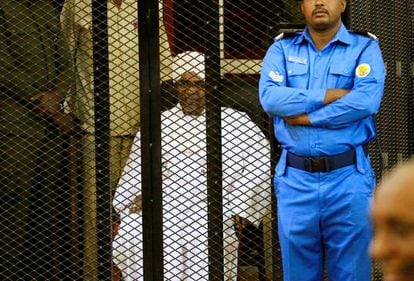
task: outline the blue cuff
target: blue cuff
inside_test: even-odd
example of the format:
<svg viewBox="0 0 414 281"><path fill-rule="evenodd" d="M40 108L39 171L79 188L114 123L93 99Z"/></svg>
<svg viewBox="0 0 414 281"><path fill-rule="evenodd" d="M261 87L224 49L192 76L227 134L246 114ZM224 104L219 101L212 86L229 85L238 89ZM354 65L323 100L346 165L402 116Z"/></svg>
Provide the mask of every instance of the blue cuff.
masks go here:
<svg viewBox="0 0 414 281"><path fill-rule="evenodd" d="M324 102L326 91L327 90L309 90L308 93L308 95L306 103L306 109L305 107L306 113L310 113L324 106Z"/></svg>
<svg viewBox="0 0 414 281"><path fill-rule="evenodd" d="M314 112L308 114L308 117L312 126L323 128L326 126L327 122L320 113L318 114L317 114Z"/></svg>

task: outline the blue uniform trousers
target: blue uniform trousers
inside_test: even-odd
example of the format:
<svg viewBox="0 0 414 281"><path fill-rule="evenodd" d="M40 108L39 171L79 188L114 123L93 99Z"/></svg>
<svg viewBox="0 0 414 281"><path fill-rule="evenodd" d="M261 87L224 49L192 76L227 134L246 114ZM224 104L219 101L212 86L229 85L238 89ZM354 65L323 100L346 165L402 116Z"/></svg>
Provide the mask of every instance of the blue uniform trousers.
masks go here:
<svg viewBox="0 0 414 281"><path fill-rule="evenodd" d="M369 281L371 272L371 261L368 252L368 248L372 233L369 217L369 208L375 183L375 178L371 168L357 169L357 165L352 165L326 173L312 173L289 167L283 167L284 172L276 174L275 181L278 215L278 227L285 281L318 281L323 280L323 270L325 261L330 281ZM368 158L363 161L369 162Z"/></svg>

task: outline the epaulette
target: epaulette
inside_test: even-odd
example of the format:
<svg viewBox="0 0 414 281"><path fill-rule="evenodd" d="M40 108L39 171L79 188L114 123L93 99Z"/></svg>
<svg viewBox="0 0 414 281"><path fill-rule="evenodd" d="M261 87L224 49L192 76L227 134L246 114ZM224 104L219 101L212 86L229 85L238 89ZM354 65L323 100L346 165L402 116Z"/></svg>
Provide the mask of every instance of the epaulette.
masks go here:
<svg viewBox="0 0 414 281"><path fill-rule="evenodd" d="M302 33L303 31L303 29L281 29L280 31L281 33L277 35L274 39L276 41L280 40L284 38L291 38L296 36Z"/></svg>
<svg viewBox="0 0 414 281"><path fill-rule="evenodd" d="M366 31L350 30L351 33L353 33L361 35L366 36L374 40L378 40L378 37L375 35L371 33Z"/></svg>

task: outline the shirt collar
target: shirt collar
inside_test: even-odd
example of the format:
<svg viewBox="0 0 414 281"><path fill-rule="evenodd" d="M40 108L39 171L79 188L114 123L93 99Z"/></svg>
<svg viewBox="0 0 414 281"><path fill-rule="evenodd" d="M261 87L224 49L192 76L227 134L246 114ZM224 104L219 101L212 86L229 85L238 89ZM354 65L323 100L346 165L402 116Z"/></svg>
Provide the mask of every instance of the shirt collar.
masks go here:
<svg viewBox="0 0 414 281"><path fill-rule="evenodd" d="M330 43L337 42L341 42L348 45L351 44L351 36L349 32L346 28L342 22L341 25L338 31ZM294 44L300 44L304 42L305 40L309 42L312 42L308 29L308 27L306 27L304 31L297 37L293 43Z"/></svg>

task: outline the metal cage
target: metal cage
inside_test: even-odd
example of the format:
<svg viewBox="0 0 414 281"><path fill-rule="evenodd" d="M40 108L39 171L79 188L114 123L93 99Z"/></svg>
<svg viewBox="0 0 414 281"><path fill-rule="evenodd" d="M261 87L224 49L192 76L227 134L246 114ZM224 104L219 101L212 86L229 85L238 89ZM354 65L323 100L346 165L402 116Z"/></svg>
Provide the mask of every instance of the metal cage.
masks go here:
<svg viewBox="0 0 414 281"><path fill-rule="evenodd" d="M263 55L281 29L302 28L305 23L296 0L220 0L216 1L84 0L2 0L0 6L0 130L0 159L2 192L0 210L2 214L0 280L83 280L87 281L108 280L202 280L267 281L283 279L277 232L276 206L271 177L281 149L273 137L272 122L259 105L257 84ZM411 157L413 150L413 1L349 1L342 20L350 29L371 32L379 38L387 69L385 93L377 119L378 139L368 146L378 181L386 170ZM197 70L196 52L204 54L205 64L195 76L204 78L206 107L200 118L184 119L178 109L177 59L184 51L193 55L184 60ZM380 265L374 264L372 280L382 280Z"/></svg>

